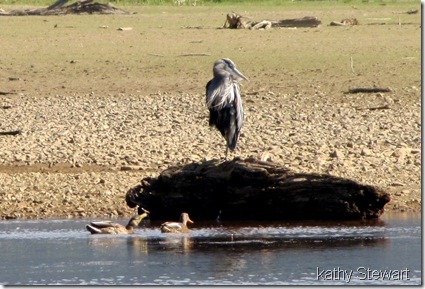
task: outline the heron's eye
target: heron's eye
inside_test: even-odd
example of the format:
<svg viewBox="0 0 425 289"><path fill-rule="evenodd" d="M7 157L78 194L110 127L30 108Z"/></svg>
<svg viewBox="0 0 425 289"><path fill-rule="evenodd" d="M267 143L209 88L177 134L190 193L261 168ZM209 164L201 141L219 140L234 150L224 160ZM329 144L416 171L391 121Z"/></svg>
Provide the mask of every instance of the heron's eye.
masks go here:
<svg viewBox="0 0 425 289"><path fill-rule="evenodd" d="M234 64L231 62L227 60L225 60L225 62L230 68L234 68Z"/></svg>

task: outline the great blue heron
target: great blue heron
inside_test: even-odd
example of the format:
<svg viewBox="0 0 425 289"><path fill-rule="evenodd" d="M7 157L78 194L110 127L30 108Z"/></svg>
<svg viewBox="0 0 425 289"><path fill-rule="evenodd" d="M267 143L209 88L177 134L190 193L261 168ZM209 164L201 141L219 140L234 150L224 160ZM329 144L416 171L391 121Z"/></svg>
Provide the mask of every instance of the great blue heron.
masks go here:
<svg viewBox="0 0 425 289"><path fill-rule="evenodd" d="M235 64L229 58L223 58L215 61L213 69L214 78L209 81L206 86L206 103L210 112L209 125L217 128L225 139L227 144L225 159L227 159L228 149L233 151L236 147L239 135L243 122L244 115L243 111L242 100L240 95L239 80L242 79L249 80L242 73L237 70Z"/></svg>

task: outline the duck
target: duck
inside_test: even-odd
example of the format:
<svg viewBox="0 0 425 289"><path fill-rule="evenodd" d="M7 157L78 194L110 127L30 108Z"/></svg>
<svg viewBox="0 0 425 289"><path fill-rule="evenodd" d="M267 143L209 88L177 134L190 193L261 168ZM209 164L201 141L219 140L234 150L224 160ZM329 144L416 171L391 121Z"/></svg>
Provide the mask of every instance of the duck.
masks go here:
<svg viewBox="0 0 425 289"><path fill-rule="evenodd" d="M189 217L188 213L183 213L181 214L179 222L167 222L163 223L160 227L161 232L164 233L188 233L189 231L188 227L187 226L187 222L194 223Z"/></svg>
<svg viewBox="0 0 425 289"><path fill-rule="evenodd" d="M148 216L149 212L144 209L144 213L132 216L126 226L115 222L109 221L95 221L90 223L86 225L86 229L92 234L130 234L134 233L133 229L138 226L141 221Z"/></svg>

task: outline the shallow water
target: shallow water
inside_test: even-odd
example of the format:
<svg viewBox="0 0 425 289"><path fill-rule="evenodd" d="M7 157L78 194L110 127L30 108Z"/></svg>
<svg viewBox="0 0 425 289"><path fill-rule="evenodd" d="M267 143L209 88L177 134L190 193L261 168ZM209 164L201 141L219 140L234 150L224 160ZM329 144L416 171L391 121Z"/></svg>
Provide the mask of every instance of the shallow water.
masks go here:
<svg viewBox="0 0 425 289"><path fill-rule="evenodd" d="M35 285L54 284L104 285L108 284L131 285L139 284L172 285L257 285L299 285L326 284L339 285L348 284L367 285L420 285L422 280L421 253L421 216L388 215L379 220L363 221L331 222L308 221L199 223L192 225L190 234L161 234L158 228L159 223L149 222L137 230L135 235L89 235L84 226L93 219L17 221L0 221L0 285ZM127 220L115 220L124 224Z"/></svg>

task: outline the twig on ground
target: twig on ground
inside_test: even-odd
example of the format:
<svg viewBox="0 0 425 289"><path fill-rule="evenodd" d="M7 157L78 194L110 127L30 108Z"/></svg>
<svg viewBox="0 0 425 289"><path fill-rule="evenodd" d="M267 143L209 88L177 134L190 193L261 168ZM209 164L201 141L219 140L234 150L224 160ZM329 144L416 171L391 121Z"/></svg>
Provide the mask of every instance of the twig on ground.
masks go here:
<svg viewBox="0 0 425 289"><path fill-rule="evenodd" d="M385 105L376 107L363 108L357 107L356 106L356 110L372 110L387 109L391 109L390 105L388 104Z"/></svg>
<svg viewBox="0 0 425 289"><path fill-rule="evenodd" d="M359 93L369 93L386 92L391 92L391 89L387 88L352 88L354 89L349 89L348 92L344 92L347 93L352 93L350 94Z"/></svg>
<svg viewBox="0 0 425 289"><path fill-rule="evenodd" d="M8 131L0 132L0 135L16 135L21 133L21 132L20 130L17 130L13 131Z"/></svg>

